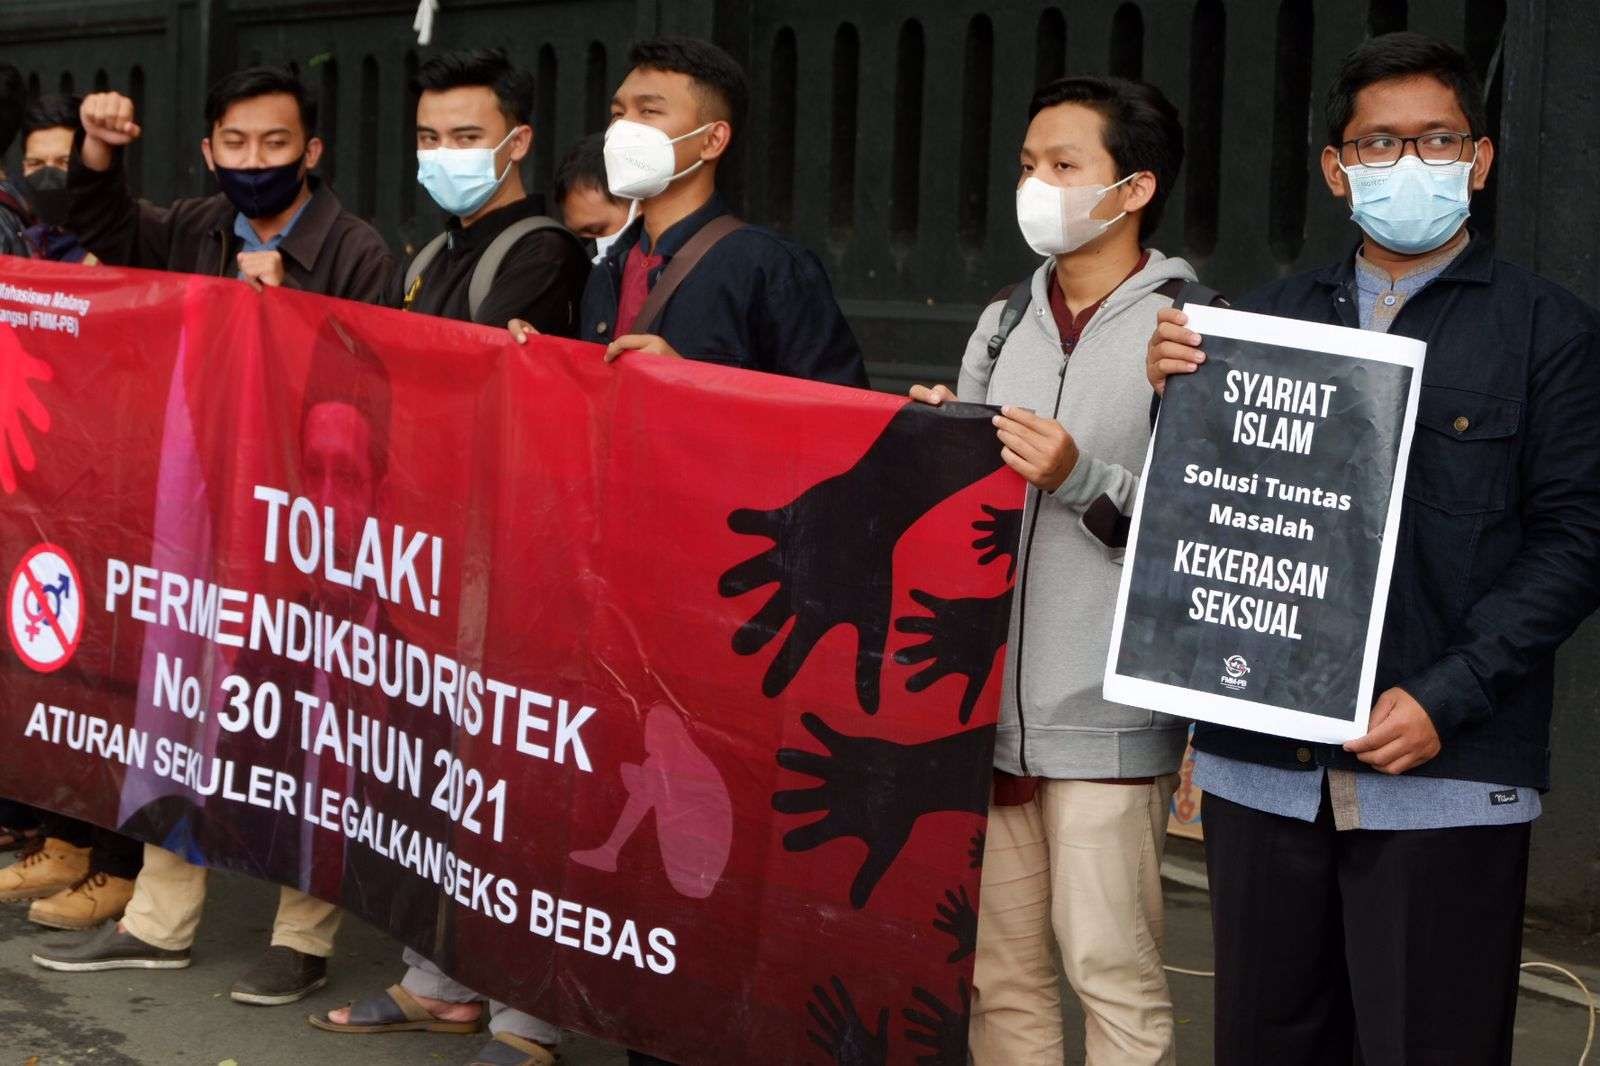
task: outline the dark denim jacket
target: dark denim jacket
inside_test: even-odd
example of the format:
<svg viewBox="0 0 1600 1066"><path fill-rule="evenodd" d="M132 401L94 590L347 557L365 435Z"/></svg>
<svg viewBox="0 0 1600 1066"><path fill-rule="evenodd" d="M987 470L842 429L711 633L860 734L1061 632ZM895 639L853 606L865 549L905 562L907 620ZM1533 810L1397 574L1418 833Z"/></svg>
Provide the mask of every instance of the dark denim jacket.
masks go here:
<svg viewBox="0 0 1600 1066"><path fill-rule="evenodd" d="M723 238L682 282L651 331L689 358L844 385L866 386L867 378L860 348L838 305L821 262L812 252L762 227L747 226ZM614 339L623 265L643 233L642 219L627 230L590 274L582 299L581 338L606 344ZM720 196L714 196L706 205L663 232L655 250L669 260L704 224L728 212ZM653 288L665 263L648 278Z"/></svg>
<svg viewBox="0 0 1600 1066"><path fill-rule="evenodd" d="M1600 314L1568 292L1522 268L1495 258L1491 244L1477 237L1441 276L1404 306L1389 332L1424 340L1428 348L1374 693L1400 685L1429 712L1442 738L1442 751L1413 774L1548 788L1554 651L1600 603ZM1359 325L1352 256L1334 266L1278 281L1236 302L1240 309L1350 327ZM1291 767L1309 765L1296 756L1309 746L1314 764L1361 770L1367 768L1336 746L1318 746L1203 724L1196 729L1196 747L1216 754Z"/></svg>

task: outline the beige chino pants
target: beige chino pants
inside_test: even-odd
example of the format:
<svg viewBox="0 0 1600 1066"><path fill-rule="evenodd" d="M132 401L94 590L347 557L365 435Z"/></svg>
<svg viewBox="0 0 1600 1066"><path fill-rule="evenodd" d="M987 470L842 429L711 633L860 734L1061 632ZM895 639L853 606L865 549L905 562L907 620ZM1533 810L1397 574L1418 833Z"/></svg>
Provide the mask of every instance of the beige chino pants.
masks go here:
<svg viewBox="0 0 1600 1066"><path fill-rule="evenodd" d="M133 895L122 921L125 929L140 940L164 950L183 950L192 947L205 898L207 869L192 864L166 849L147 844L144 853L144 866L136 880ZM334 937L343 914L338 907L294 889L282 887L271 944L326 958L332 954Z"/></svg>
<svg viewBox="0 0 1600 1066"><path fill-rule="evenodd" d="M1174 773L1147 785L1045 779L1033 800L1021 806L991 807L985 846L969 1043L975 1066L1060 1066L1065 1055L1059 978L1054 949L1085 1012L1087 1066L1171 1066L1175 1061L1172 1003L1160 955L1164 930L1160 873L1169 803L1179 778Z"/></svg>

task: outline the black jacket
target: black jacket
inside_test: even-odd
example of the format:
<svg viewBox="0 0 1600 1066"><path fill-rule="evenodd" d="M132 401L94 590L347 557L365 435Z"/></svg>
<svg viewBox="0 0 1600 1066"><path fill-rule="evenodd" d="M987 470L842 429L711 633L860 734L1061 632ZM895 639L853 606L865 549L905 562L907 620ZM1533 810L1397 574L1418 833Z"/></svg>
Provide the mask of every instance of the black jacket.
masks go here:
<svg viewBox="0 0 1600 1066"><path fill-rule="evenodd" d="M463 227L455 216L446 222L447 243L422 276L417 293L407 309L415 312L504 328L514 317L526 320L542 333L564 337L577 336L578 308L591 264L580 242L567 233L546 229L521 238L507 253L475 320L470 316L469 287L473 271L489 244L514 221L546 213L542 197L531 196L479 218L471 227ZM398 274L390 303L405 308L402 272Z"/></svg>
<svg viewBox="0 0 1600 1066"><path fill-rule="evenodd" d="M69 171L70 209L66 229L77 234L82 244L107 264L182 272L232 278L237 274L236 256L243 246L233 229L238 212L222 193L176 201L166 208L135 199L126 185L121 152L108 172L91 171L75 158ZM295 226L278 247L283 259L286 286L323 295L371 303L382 303L390 292L397 261L376 229L343 208L331 189L314 175L310 179L313 195Z"/></svg>
<svg viewBox="0 0 1600 1066"><path fill-rule="evenodd" d="M1428 347L1374 693L1399 685L1428 711L1443 741L1440 754L1412 774L1548 789L1554 651L1600 603L1600 314L1566 291L1526 270L1495 258L1490 243L1477 237L1443 274L1405 304L1389 332L1426 341ZM1327 268L1278 281L1238 301L1237 308L1353 328L1359 325L1353 256ZM1295 768L1316 765L1362 770L1368 767L1336 746L1316 745L1199 723L1194 745L1214 754Z"/></svg>
<svg viewBox="0 0 1600 1066"><path fill-rule="evenodd" d="M24 233L31 221L27 202L20 192L9 182L0 179L0 255L27 257L32 254Z"/></svg>
<svg viewBox="0 0 1600 1066"><path fill-rule="evenodd" d="M765 228L747 226L723 238L682 282L650 332L663 337L676 351L688 358L843 385L866 386L867 378L860 348L837 303L822 264L813 253ZM613 341L624 263L644 231L639 219L621 237L591 274L583 297L581 338L600 343ZM652 289L672 256L706 223L729 212L720 196L714 196L704 207L670 227L652 250L667 259L648 279Z"/></svg>

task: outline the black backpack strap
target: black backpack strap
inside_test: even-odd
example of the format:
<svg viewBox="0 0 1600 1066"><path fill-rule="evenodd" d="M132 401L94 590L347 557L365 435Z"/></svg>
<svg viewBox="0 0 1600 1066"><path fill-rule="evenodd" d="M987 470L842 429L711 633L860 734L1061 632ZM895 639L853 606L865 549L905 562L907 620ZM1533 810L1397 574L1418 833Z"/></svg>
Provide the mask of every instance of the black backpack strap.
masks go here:
<svg viewBox="0 0 1600 1066"><path fill-rule="evenodd" d="M1229 306L1228 301L1216 290L1195 282L1190 282L1174 278L1163 283L1155 291L1171 300L1175 308L1180 308L1186 304L1194 303L1203 305L1225 307Z"/></svg>
<svg viewBox="0 0 1600 1066"><path fill-rule="evenodd" d="M987 344L987 356L992 361L996 360L1009 336L1021 321L1031 301L1031 276L1012 287L1005 296L1005 303L1001 312L996 332L992 335Z"/></svg>

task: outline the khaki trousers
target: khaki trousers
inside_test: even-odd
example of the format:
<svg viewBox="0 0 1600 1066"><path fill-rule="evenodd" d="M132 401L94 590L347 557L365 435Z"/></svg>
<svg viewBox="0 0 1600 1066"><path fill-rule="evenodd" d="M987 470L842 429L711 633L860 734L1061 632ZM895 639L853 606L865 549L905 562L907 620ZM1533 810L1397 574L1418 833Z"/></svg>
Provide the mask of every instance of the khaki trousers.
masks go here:
<svg viewBox="0 0 1600 1066"><path fill-rule="evenodd" d="M183 950L192 947L205 898L207 869L193 865L166 849L147 844L144 850L144 865L135 882L134 892L122 921L125 929L140 940L164 950ZM282 888L271 944L322 957L330 956L342 912L335 906L292 888Z"/></svg>
<svg viewBox="0 0 1600 1066"><path fill-rule="evenodd" d="M975 1066L1060 1066L1065 1055L1059 976L1054 949L1058 949L1065 975L1085 1011L1087 1066L1171 1066L1175 1061L1172 1003L1160 956L1164 929L1160 874L1168 806L1178 780L1174 773L1147 785L1043 780L1035 798L1024 806L991 806L985 846L969 1044Z"/></svg>

